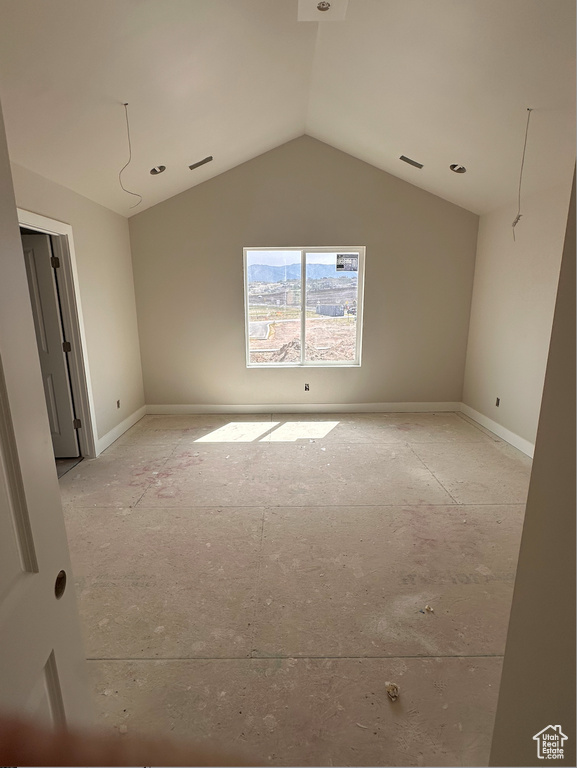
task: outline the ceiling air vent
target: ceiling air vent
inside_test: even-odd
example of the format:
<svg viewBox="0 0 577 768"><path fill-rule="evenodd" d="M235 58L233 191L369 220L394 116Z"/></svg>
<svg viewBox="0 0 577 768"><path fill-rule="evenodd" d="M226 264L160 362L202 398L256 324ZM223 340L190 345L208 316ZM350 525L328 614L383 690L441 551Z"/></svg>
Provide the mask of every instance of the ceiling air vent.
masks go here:
<svg viewBox="0 0 577 768"><path fill-rule="evenodd" d="M424 165L414 160L403 155L401 155L399 159L417 168L422 169Z"/></svg>
<svg viewBox="0 0 577 768"><path fill-rule="evenodd" d="M192 170L197 168L213 160L213 156L208 156L202 160L189 166L189 169Z"/></svg>

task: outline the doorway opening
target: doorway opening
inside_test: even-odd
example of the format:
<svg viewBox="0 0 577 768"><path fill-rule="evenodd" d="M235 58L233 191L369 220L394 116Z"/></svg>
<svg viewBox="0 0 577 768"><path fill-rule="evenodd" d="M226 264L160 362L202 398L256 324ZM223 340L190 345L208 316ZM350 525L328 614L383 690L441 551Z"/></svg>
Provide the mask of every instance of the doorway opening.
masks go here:
<svg viewBox="0 0 577 768"><path fill-rule="evenodd" d="M94 412L88 367L71 227L66 224L18 209L22 243L47 410L58 476L62 476L84 458L95 458Z"/></svg>
<svg viewBox="0 0 577 768"><path fill-rule="evenodd" d="M81 421L76 414L75 400L71 384L70 367L68 358L71 353L71 344L67 339L63 321L59 273L61 269L60 258L54 255L54 242L56 237L21 227L20 230L43 384L54 454L59 477L78 463L82 458L78 436Z"/></svg>

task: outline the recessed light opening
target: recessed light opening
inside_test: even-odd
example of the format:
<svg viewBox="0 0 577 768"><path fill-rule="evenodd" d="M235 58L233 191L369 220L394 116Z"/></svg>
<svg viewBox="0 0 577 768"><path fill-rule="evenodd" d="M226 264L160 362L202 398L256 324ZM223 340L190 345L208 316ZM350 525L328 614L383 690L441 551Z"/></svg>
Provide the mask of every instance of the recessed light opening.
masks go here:
<svg viewBox="0 0 577 768"><path fill-rule="evenodd" d="M451 164L450 167L451 170L456 173L462 174L466 172L466 168L462 165L458 164Z"/></svg>
<svg viewBox="0 0 577 768"><path fill-rule="evenodd" d="M158 175L165 171L167 166L161 165L153 167L150 171L150 175Z"/></svg>

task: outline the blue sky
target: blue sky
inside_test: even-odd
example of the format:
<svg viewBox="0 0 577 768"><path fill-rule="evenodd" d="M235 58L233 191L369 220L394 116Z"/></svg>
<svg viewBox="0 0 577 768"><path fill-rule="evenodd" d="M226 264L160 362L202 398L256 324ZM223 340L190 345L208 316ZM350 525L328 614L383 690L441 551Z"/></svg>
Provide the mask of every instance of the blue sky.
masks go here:
<svg viewBox="0 0 577 768"><path fill-rule="evenodd" d="M281 266L300 263L300 250L291 251L259 250L249 250L247 253L247 265L257 264L275 266L281 265ZM308 263L336 265L336 253L328 253L311 253L308 259Z"/></svg>

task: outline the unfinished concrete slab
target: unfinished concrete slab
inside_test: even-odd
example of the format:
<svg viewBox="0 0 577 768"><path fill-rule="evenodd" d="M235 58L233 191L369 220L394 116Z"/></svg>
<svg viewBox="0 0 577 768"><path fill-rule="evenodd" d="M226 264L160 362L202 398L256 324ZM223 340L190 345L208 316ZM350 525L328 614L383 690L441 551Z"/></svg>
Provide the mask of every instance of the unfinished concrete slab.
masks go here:
<svg viewBox="0 0 577 768"><path fill-rule="evenodd" d="M140 431L147 431L161 429L171 429L182 430L198 428L215 429L232 421L260 421L264 422L271 421L271 413L217 413L197 413L195 414L164 414L148 415L142 418L132 429Z"/></svg>
<svg viewBox="0 0 577 768"><path fill-rule="evenodd" d="M232 419L225 414L184 414L182 415L154 415L146 416L120 437L107 451L113 450L118 447L128 445L132 446L143 445L166 444L175 445L184 439L188 441L194 441L219 429L229 424ZM242 423L266 423L271 421L271 414L243 414L234 416L235 421Z"/></svg>
<svg viewBox="0 0 577 768"><path fill-rule="evenodd" d="M196 443L189 448L176 448L160 474L151 483L142 500L143 505L151 507L208 506L261 506L267 504L271 494L269 469L265 454L269 451L267 445L238 443L233 442L207 445Z"/></svg>
<svg viewBox="0 0 577 768"><path fill-rule="evenodd" d="M339 418L339 426L329 436L341 439L342 434L347 432L342 427L351 429L352 433L366 434L372 436L370 442L398 442L415 443L460 442L482 442L487 439L500 441L495 435L491 435L462 418L459 414L449 412L427 413L360 413L351 414L337 414L311 415L311 419ZM294 419L299 419L302 415L294 415Z"/></svg>
<svg viewBox="0 0 577 768"><path fill-rule="evenodd" d="M389 413L369 416L371 421L378 424L393 433L403 437L405 441L411 443L468 442L483 442L489 439L494 441L501 442L495 435L491 435L474 425L461 418L460 414L441 412L437 413L420 413L416 414L402 413Z"/></svg>
<svg viewBox="0 0 577 768"><path fill-rule="evenodd" d="M159 733L217 745L219 749L254 761L255 765L306 766L475 766L487 765L502 662L500 658L402 658L394 659L297 659L135 662L131 661L91 661L100 724L129 733ZM393 703L386 694L385 683L391 679L400 685L400 698Z"/></svg>
<svg viewBox="0 0 577 768"><path fill-rule="evenodd" d="M412 449L458 503L465 504L522 504L526 502L532 460L508 444L484 442L470 445L465 451L462 445L413 445Z"/></svg>
<svg viewBox="0 0 577 768"><path fill-rule="evenodd" d="M173 451L173 447L169 445L145 445L112 447L96 459L86 459L60 480L61 493L64 504L73 503L77 506L129 506L137 503L156 475L160 472Z"/></svg>
<svg viewBox="0 0 577 768"><path fill-rule="evenodd" d="M235 442L218 444L198 443L186 449L177 447L141 500L145 506L238 505L256 506L267 505L273 506L333 504L368 505L423 503L450 503L452 498L408 445L325 443L318 439L314 444L274 443L242 444Z"/></svg>
<svg viewBox="0 0 577 768"><path fill-rule="evenodd" d="M253 656L294 656L309 655L331 656L462 655L503 654L523 517L523 506L473 507L423 505L411 507L303 507L266 511Z"/></svg>
<svg viewBox="0 0 577 768"><path fill-rule="evenodd" d="M249 656L252 646L256 589L263 522L263 509L202 508L173 510L137 508L106 508L88 509L69 506L64 510L68 533L74 544L71 551L87 655L96 658L212 657Z"/></svg>
<svg viewBox="0 0 577 768"><path fill-rule="evenodd" d="M283 445L271 442L268 458L273 484L276 489L273 505L284 506L303 506L324 504L365 505L447 503L452 500L441 485L414 454L408 445L325 443L321 441L311 445Z"/></svg>
<svg viewBox="0 0 577 768"><path fill-rule="evenodd" d="M110 727L190 736L254 755L260 763L278 765L484 765L487 761L531 462L521 453L456 414L210 414L146 417L95 461L83 462L61 480L69 540L101 724ZM385 682L393 678L401 687L401 698L393 703L386 697Z"/></svg>

